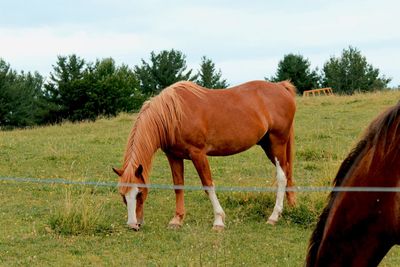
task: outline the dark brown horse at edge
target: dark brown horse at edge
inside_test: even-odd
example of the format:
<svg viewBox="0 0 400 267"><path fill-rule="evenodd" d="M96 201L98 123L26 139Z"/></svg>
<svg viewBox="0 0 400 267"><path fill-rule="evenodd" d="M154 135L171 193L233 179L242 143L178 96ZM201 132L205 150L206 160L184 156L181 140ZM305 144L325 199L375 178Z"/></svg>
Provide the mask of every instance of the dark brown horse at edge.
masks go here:
<svg viewBox="0 0 400 267"><path fill-rule="evenodd" d="M325 208L313 233L310 242L306 265L310 267L319 266L377 266L393 245L400 244L400 192L386 192L382 190L378 192L355 192L333 191L330 195L328 204ZM343 162L334 181L335 186L340 187L376 187L389 189L400 187L400 103L390 108L379 116L371 123L362 139Z"/></svg>
<svg viewBox="0 0 400 267"><path fill-rule="evenodd" d="M206 192L212 204L214 212L214 218L213 229L224 229L225 214L216 196L210 168L207 156L223 156L230 155L244 151L257 144L261 146L268 157L276 167L278 184L276 203L272 214L267 221L272 224L276 223L282 211L285 192L285 186L293 186L292 172L293 166L293 156L292 150L294 138L293 121L296 108L295 101L295 87L289 82L270 83L265 81L252 81L229 89L211 90L201 87L191 82L178 82L165 89L159 94L144 104L139 114L128 139L122 170L113 169L119 176L119 191L127 205L128 215L128 227L138 231L143 221L143 206L148 194L148 188L139 186L143 184L149 185L149 174L154 153L161 148L165 153L170 165L174 185L184 185L184 158L192 161L200 177L203 186L207 187ZM175 215L169 223L170 227L178 227L182 226L185 214L183 189L176 189L176 210ZM295 201L294 192L286 192L289 204L294 205ZM135 186L127 186L123 183L129 183Z"/></svg>

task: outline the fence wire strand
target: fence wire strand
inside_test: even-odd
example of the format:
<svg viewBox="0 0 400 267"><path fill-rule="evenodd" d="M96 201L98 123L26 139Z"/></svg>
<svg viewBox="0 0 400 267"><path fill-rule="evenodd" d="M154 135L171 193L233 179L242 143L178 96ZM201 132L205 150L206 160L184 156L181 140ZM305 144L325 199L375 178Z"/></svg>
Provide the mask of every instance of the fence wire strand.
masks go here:
<svg viewBox="0 0 400 267"><path fill-rule="evenodd" d="M27 183L48 184L55 185L59 184L70 185L93 186L106 187L118 187L122 186L127 187L133 187L153 189L164 190L178 190L201 191L238 192L278 192L278 187L258 187L254 186L250 187L230 186L217 186L213 187L205 186L183 185L150 184L116 183L118 182L88 181L75 181L66 179L58 178L47 179L43 178L31 178L9 177L0 177L0 181L14 183ZM357 187L325 186L293 186L291 187L286 187L281 191L292 192L389 192L400 193L400 187Z"/></svg>

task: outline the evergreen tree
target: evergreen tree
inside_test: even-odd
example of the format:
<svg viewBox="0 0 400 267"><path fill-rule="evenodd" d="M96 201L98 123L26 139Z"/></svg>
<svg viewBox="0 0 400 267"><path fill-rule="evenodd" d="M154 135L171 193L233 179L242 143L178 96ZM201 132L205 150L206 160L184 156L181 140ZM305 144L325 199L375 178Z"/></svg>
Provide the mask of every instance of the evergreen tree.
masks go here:
<svg viewBox="0 0 400 267"><path fill-rule="evenodd" d="M8 118L12 109L13 103L11 95L11 92L10 85L15 78L14 77L14 73L10 70L10 66L4 60L0 59L0 127L3 127L9 123L9 119Z"/></svg>
<svg viewBox="0 0 400 267"><path fill-rule="evenodd" d="M202 60L200 67L200 71L198 73L198 78L196 82L198 84L204 87L209 88L215 89L226 88L229 86L226 80L221 78L222 76L221 69L217 72L215 68L215 64L213 63L211 59L209 59L204 56L203 55Z"/></svg>
<svg viewBox="0 0 400 267"><path fill-rule="evenodd" d="M0 59L0 128L7 128L31 126L42 122L41 117L47 108L43 98L42 85L43 87L43 77L38 73L23 73L25 72L18 73L10 68L10 66L4 60Z"/></svg>
<svg viewBox="0 0 400 267"><path fill-rule="evenodd" d="M316 70L310 70L310 63L308 59L304 59L302 55L289 54L284 56L283 60L279 61L277 72L275 76L269 80L276 82L284 80L290 80L296 87L299 93L301 93L306 90L310 90L319 86L319 77Z"/></svg>
<svg viewBox="0 0 400 267"><path fill-rule="evenodd" d="M54 72L50 76L50 80L45 86L46 92L46 96L50 104L51 111L47 119L50 122L59 122L65 119L73 121L86 120L93 120L100 116L114 116L123 111L127 112L138 109L145 99L139 90L139 83L133 71L125 65L118 67L112 58L108 58L96 61L96 63L87 63L75 55L66 57L60 56L54 68Z"/></svg>
<svg viewBox="0 0 400 267"><path fill-rule="evenodd" d="M84 60L74 54L67 57L65 56L58 56L57 63L53 67L54 71L50 75L50 81L45 86L45 95L49 103L50 111L46 120L49 122L59 122L66 119L69 120L74 121L86 119L94 119L96 114L89 113L85 107L89 99L89 86L88 81L84 79L86 69L85 66L86 64Z"/></svg>
<svg viewBox="0 0 400 267"><path fill-rule="evenodd" d="M340 58L332 57L324 64L323 71L323 85L328 86L333 88L335 92L349 94L351 94L357 91L363 92L375 90L379 90L385 88L391 79L384 77L386 76L379 77L379 69L373 67L372 65L368 64L366 58L362 56L360 51L350 46L348 49L344 49Z"/></svg>
<svg viewBox="0 0 400 267"><path fill-rule="evenodd" d="M86 108L93 110L96 115L114 116L123 111L128 112L139 109L144 100L144 98L139 90L139 83L133 71L129 69L127 65L117 66L112 58L107 58L102 60L97 60L93 69L89 72L90 74L87 78L91 80L92 88L90 92L90 100Z"/></svg>
<svg viewBox="0 0 400 267"><path fill-rule="evenodd" d="M163 89L176 82L183 80L188 80L193 81L197 78L196 75L192 75L192 70L187 71L186 60L186 56L179 51L173 49L169 51L165 50L156 55L153 51L150 57L150 63L148 63L142 59L142 66L135 66L135 72L140 82L140 89L144 94L149 96L157 94Z"/></svg>

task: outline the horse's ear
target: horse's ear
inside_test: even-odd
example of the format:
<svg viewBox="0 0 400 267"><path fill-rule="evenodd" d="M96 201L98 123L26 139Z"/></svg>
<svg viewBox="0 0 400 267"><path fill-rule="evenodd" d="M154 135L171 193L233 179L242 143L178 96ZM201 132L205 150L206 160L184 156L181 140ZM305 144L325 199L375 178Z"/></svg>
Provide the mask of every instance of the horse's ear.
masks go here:
<svg viewBox="0 0 400 267"><path fill-rule="evenodd" d="M123 170L117 169L113 167L114 168L112 168L115 173L119 176L122 176L123 172Z"/></svg>
<svg viewBox="0 0 400 267"><path fill-rule="evenodd" d="M140 164L136 170L135 172L135 176L138 177L143 178L142 174L143 172L143 166Z"/></svg>

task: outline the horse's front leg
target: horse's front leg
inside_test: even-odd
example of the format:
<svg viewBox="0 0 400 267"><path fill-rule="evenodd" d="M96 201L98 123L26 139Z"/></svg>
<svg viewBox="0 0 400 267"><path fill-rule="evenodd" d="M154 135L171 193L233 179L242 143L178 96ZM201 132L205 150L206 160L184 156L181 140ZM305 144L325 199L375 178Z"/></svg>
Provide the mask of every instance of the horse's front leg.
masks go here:
<svg viewBox="0 0 400 267"><path fill-rule="evenodd" d="M174 229L179 228L183 225L184 215L185 217L184 197L184 193L183 189L175 189L176 203L176 208L175 215L169 223L169 227ZM167 155L171 170L173 179L174 186L184 186L184 168L183 159L177 158L171 155Z"/></svg>
<svg viewBox="0 0 400 267"><path fill-rule="evenodd" d="M213 230L219 231L223 230L225 226L224 223L225 218L225 214L222 208L216 195L214 185L211 177L211 173L209 163L207 158L205 154L201 152L192 152L190 155L193 163L200 177L203 186L207 187L205 191L207 194L212 204L214 212L214 217Z"/></svg>

